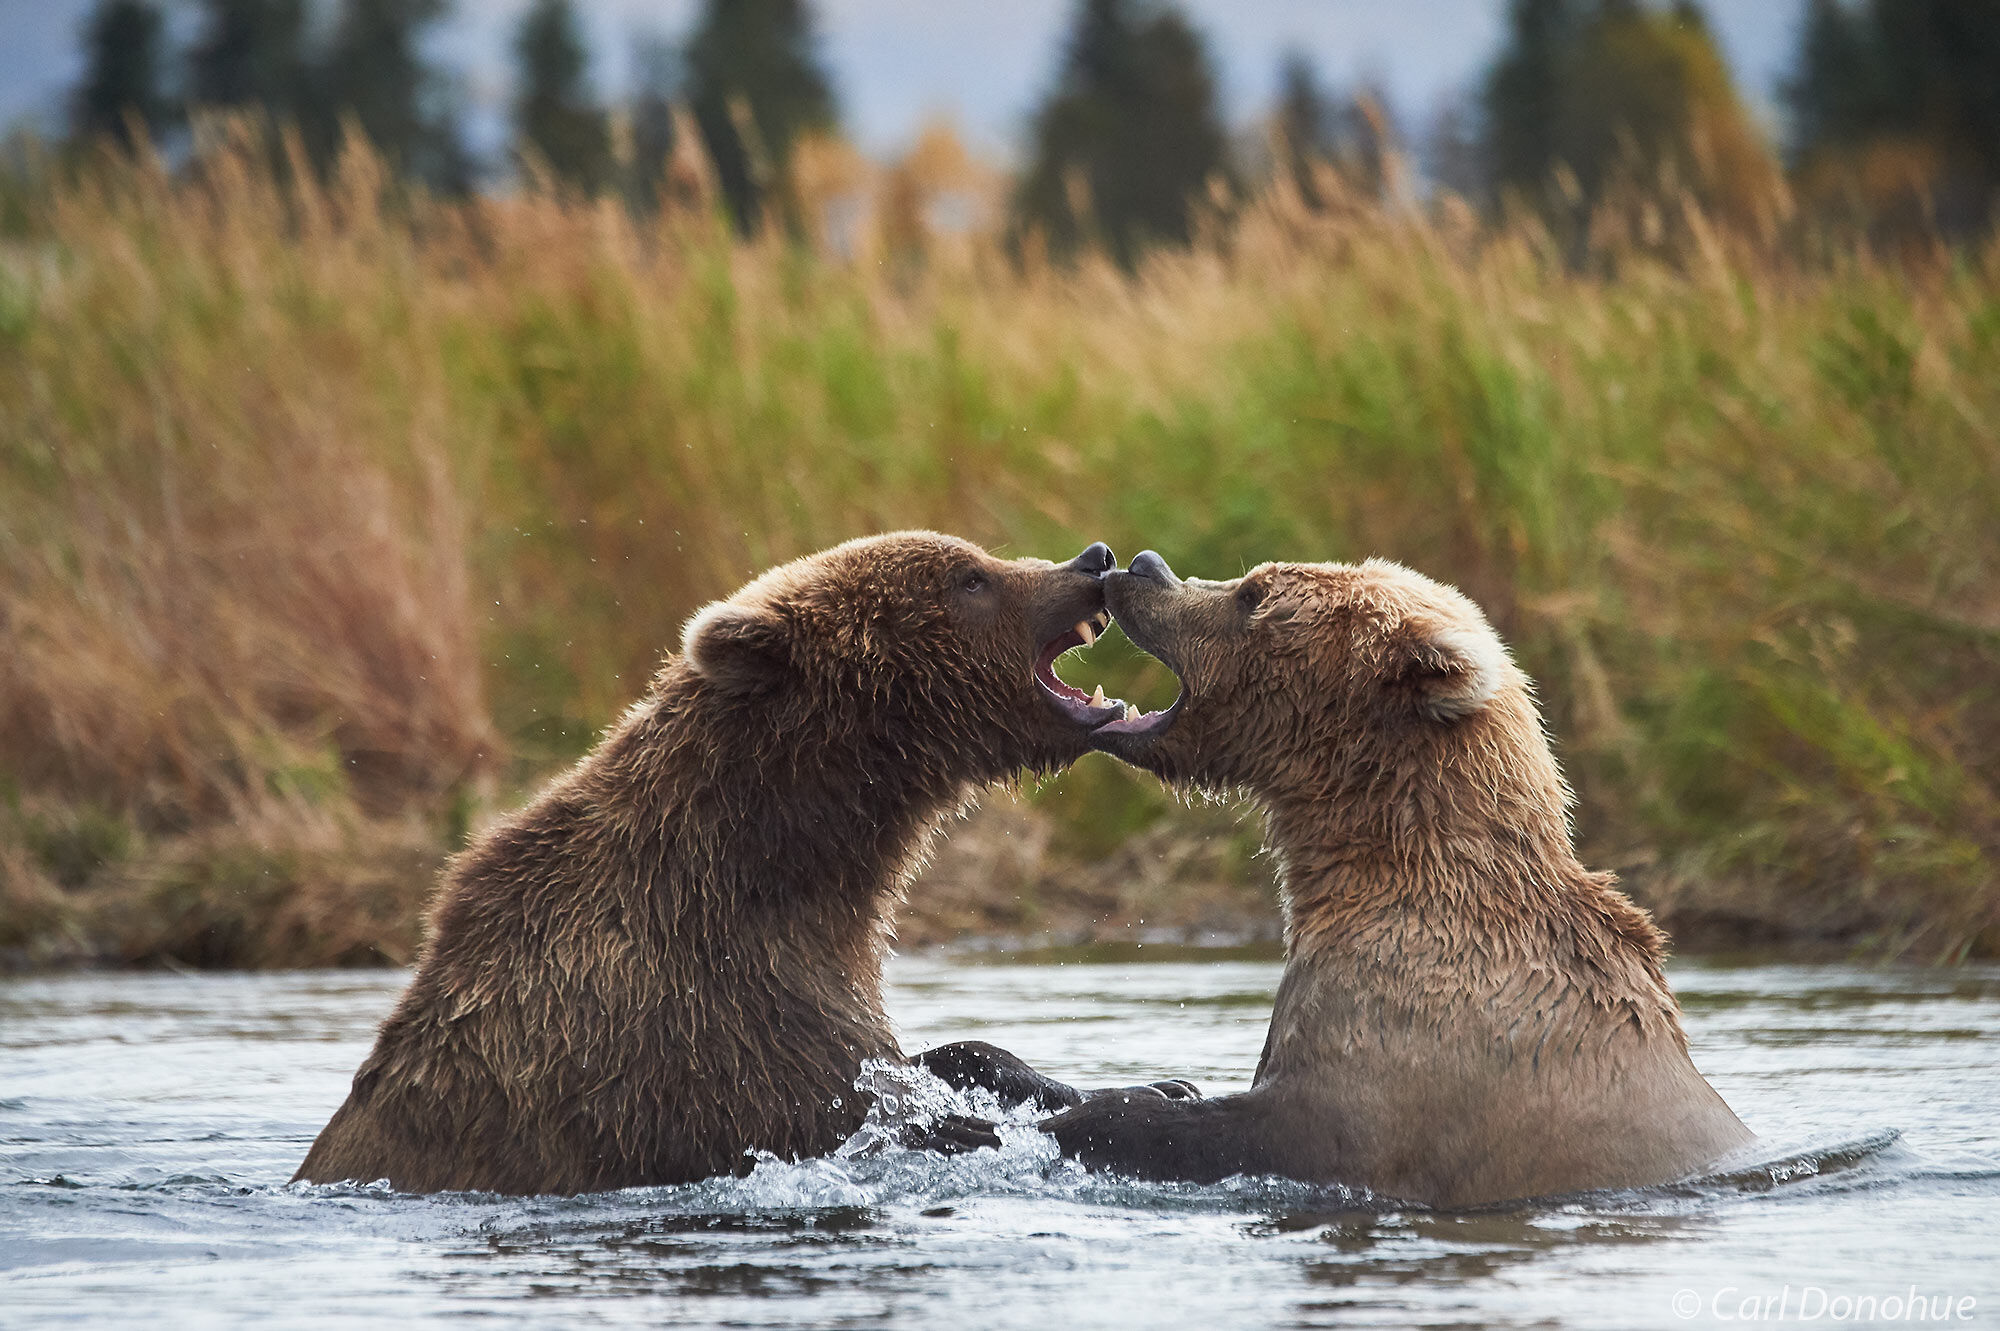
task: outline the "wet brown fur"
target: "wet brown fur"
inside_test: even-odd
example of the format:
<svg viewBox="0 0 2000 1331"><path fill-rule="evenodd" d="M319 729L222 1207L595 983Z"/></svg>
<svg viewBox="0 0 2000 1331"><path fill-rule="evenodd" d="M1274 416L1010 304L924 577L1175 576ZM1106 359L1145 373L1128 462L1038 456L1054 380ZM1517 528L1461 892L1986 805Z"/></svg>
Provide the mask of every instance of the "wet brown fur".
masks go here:
<svg viewBox="0 0 2000 1331"><path fill-rule="evenodd" d="M668 657L646 694L584 760L449 865L417 972L296 1177L315 1182L388 1179L399 1189L563 1193L685 1181L749 1168L751 1150L792 1158L827 1152L857 1128L865 1108L852 1085L863 1059L899 1056L879 995L888 915L937 826L985 784L1063 765L1083 752L1082 732L1039 698L1030 673L1036 647L1102 606L1098 578L1039 560L998 561L972 545L928 532L859 540L776 569L691 619L682 654Z"/></svg>
<svg viewBox="0 0 2000 1331"><path fill-rule="evenodd" d="M1449 1206L1685 1177L1751 1137L1690 1062L1675 1000L1661 972L1662 936L1647 915L1573 854L1567 792L1529 688L1476 606L1457 592L1390 562L1355 565L1266 565L1235 581L1170 583L1119 573L1107 582L1108 605L1129 636L1176 669L1185 691L1172 725L1152 741L1099 738L1100 746L1191 790L1246 793L1265 810L1287 917L1288 959L1253 1091L1189 1106L1088 1105L1048 1124L1067 1148L1095 1163L1164 1178L1269 1173L1364 1186L1388 1196Z"/></svg>

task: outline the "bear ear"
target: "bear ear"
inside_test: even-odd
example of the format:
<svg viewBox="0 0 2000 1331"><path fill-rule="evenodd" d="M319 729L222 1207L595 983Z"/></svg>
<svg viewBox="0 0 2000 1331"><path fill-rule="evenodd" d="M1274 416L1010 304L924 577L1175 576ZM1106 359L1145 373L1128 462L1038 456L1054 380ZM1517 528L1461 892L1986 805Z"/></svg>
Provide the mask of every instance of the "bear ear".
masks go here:
<svg viewBox="0 0 2000 1331"><path fill-rule="evenodd" d="M1408 627L1407 660L1400 676L1414 695L1419 712L1437 722L1457 721L1484 708L1500 690L1514 668L1505 647L1490 630L1446 624L1412 622Z"/></svg>
<svg viewBox="0 0 2000 1331"><path fill-rule="evenodd" d="M777 684L790 665L789 636L785 620L777 611L767 606L717 600L700 610L688 621L683 633L682 651L691 668L700 675L725 688L749 691Z"/></svg>

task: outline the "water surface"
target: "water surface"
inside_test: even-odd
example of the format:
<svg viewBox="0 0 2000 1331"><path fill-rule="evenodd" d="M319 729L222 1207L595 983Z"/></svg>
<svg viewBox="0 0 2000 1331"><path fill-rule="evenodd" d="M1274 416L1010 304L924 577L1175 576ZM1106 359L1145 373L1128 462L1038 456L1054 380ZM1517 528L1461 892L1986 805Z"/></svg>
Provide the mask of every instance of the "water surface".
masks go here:
<svg viewBox="0 0 2000 1331"><path fill-rule="evenodd" d="M285 1182L345 1088L405 976L399 973L313 972L273 975L86 974L0 981L0 1324L221 1325L293 1320L358 1325L477 1313L489 1324L981 1327L1216 1326L1683 1326L1727 1318L1852 1324L1910 1297L2000 1326L2000 970L1874 971L1840 966L1679 967L1675 971L1698 1063L1764 1142L1725 1178L1457 1215L1365 1204L1334 1191L1243 1179L1211 1188L1138 1185L1080 1175L1027 1126L1007 1129L1007 1148L949 1160L882 1147L867 1129L842 1158L794 1165L767 1161L746 1178L571 1199L414 1198L361 1187L290 1187ZM989 1038L1080 1085L1124 1084L1174 1072L1219 1093L1248 1086L1280 969L1275 963L991 964L924 956L891 963L889 1003L909 1049L956 1038Z"/></svg>

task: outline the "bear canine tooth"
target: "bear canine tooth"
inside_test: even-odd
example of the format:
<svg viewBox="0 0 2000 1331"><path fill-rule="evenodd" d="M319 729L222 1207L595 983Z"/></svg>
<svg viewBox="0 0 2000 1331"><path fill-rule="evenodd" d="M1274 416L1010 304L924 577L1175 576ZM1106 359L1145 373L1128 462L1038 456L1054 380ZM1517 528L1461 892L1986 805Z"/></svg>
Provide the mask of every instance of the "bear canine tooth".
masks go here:
<svg viewBox="0 0 2000 1331"><path fill-rule="evenodd" d="M1107 700L1100 682L1095 688L1089 703L1094 707L1103 707L1107 705Z"/></svg>
<svg viewBox="0 0 2000 1331"><path fill-rule="evenodd" d="M1077 622L1074 630L1081 639L1083 646L1090 647L1094 642L1097 633L1089 620Z"/></svg>
<svg viewBox="0 0 2000 1331"><path fill-rule="evenodd" d="M1127 721L1135 721L1139 719L1140 714L1134 705L1127 703L1124 706L1124 715L1123 719Z"/></svg>

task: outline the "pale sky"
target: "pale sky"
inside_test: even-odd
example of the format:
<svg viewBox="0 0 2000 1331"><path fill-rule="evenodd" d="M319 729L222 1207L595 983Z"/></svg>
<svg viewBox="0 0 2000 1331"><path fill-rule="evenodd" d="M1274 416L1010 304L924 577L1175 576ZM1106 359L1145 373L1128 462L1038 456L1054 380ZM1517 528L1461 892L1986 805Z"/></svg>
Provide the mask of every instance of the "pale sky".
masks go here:
<svg viewBox="0 0 2000 1331"><path fill-rule="evenodd" d="M975 147L1000 158L1019 147L1029 114L1051 79L1076 0L819 0L814 9L849 133L870 153L888 154L909 143L930 117L950 114ZM1183 0L1182 7L1207 40L1231 124L1244 124L1271 101L1280 53L1293 45L1308 53L1333 84L1368 80L1386 87L1398 112L1420 125L1441 99L1477 80L1500 40L1506 0ZM0 125L29 117L58 124L65 94L80 71L79 34L92 0L0 0ZM528 0L458 0L454 17L435 34L433 56L462 77L476 150L493 152L505 131L511 33ZM1775 125L1775 86L1792 61L1804 0L1707 0L1704 6L1747 98ZM698 9L698 0L574 0L587 28L598 86L613 95L626 85L633 38L647 34L679 40ZM170 0L164 5L183 34L196 22L191 0Z"/></svg>

